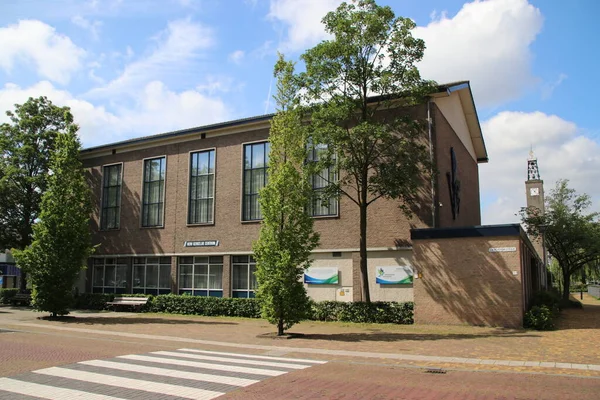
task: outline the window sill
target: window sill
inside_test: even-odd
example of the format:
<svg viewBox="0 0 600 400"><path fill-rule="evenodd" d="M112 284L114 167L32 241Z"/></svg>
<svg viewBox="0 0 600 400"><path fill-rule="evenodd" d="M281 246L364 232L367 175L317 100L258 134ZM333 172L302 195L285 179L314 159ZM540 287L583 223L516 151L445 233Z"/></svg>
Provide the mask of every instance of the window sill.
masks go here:
<svg viewBox="0 0 600 400"><path fill-rule="evenodd" d="M159 226L141 226L138 228L143 229L163 229L166 227L163 225Z"/></svg>
<svg viewBox="0 0 600 400"><path fill-rule="evenodd" d="M325 219L339 219L340 217L339 213L334 215L329 215L311 216L314 219L320 220Z"/></svg>
<svg viewBox="0 0 600 400"><path fill-rule="evenodd" d="M241 223L244 224L259 224L264 220L262 219L258 220L242 220Z"/></svg>
<svg viewBox="0 0 600 400"><path fill-rule="evenodd" d="M215 222L214 221L210 223L187 223L186 226L189 227L209 226L215 226Z"/></svg>

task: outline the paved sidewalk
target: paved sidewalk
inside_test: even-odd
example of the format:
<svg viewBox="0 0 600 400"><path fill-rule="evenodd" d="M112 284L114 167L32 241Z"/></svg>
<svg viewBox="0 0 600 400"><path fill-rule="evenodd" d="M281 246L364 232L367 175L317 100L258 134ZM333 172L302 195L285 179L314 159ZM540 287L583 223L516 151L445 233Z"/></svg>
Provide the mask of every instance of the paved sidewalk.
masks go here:
<svg viewBox="0 0 600 400"><path fill-rule="evenodd" d="M49 321L36 319L40 314L25 310L4 307L0 309L0 327L35 332L51 332L89 338L120 338L136 343L150 343L154 346L175 346L185 343L229 349L258 354L277 354L290 356L309 354L313 357L330 360L358 361L368 359L383 363L398 365L434 366L448 368L570 374L600 377L600 338L597 333L600 326L600 301L586 296L584 310L567 310L559 322L559 331L544 332L463 326L413 326L303 322L290 330L303 335L290 340L275 340L261 336L274 330L263 320L121 313L74 313L75 318L59 321Z"/></svg>

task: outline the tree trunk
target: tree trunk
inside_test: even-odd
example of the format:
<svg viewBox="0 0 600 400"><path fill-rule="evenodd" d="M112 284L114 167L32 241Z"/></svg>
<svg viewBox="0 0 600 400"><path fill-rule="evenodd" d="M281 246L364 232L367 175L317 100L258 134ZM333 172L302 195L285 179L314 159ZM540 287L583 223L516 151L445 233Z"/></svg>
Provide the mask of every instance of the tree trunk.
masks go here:
<svg viewBox="0 0 600 400"><path fill-rule="evenodd" d="M279 318L278 324L277 325L278 331L277 336L283 336L284 334L284 323L283 318Z"/></svg>
<svg viewBox="0 0 600 400"><path fill-rule="evenodd" d="M566 269L562 269L563 277L563 291L562 296L563 300L567 300L569 299L570 291L570 280L571 276Z"/></svg>
<svg viewBox="0 0 600 400"><path fill-rule="evenodd" d="M369 278L368 274L367 255L367 206L365 201L364 203L360 204L360 268L362 280L363 301L369 303L370 301Z"/></svg>

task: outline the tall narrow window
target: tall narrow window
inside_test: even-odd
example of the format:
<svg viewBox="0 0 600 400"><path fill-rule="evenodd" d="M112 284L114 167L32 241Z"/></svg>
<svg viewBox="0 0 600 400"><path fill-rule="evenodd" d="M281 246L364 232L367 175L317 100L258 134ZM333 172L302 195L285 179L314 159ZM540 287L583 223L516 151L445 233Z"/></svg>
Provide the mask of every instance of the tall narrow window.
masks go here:
<svg viewBox="0 0 600 400"><path fill-rule="evenodd" d="M190 168L189 198L188 215L188 224L209 224L214 222L214 202L215 180L215 150L208 150L199 152L191 153Z"/></svg>
<svg viewBox="0 0 600 400"><path fill-rule="evenodd" d="M237 298L251 298L255 297L255 291L257 287L257 282L255 274L256 270L256 262L253 256L233 256L232 265L232 297Z"/></svg>
<svg viewBox="0 0 600 400"><path fill-rule="evenodd" d="M327 196L325 191L330 184L337 182L337 169L335 165L331 165L317 172L311 177L311 181L313 190L313 196L309 208L309 215L314 216L330 216L338 214L338 200L337 196ZM328 147L325 143L310 146L309 153L309 162L318 163L322 158L323 154L327 151Z"/></svg>
<svg viewBox="0 0 600 400"><path fill-rule="evenodd" d="M259 220L263 218L259 205L258 196L259 191L264 187L267 182L267 168L270 145L267 141L260 143L248 144L244 146L244 172L242 218L245 221Z"/></svg>
<svg viewBox="0 0 600 400"><path fill-rule="evenodd" d="M103 166L103 179L102 200L101 221L100 225L101 229L118 229L120 225L121 188L122 184L122 164Z"/></svg>
<svg viewBox="0 0 600 400"><path fill-rule="evenodd" d="M163 226L163 222L165 175L165 167L166 161L165 157L144 160L144 179L142 205L142 227L158 227Z"/></svg>

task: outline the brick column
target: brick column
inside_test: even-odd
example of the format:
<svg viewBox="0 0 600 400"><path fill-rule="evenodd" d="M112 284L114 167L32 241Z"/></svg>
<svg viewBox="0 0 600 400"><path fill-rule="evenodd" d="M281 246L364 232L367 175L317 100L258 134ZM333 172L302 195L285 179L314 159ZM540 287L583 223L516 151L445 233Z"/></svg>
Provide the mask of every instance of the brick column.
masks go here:
<svg viewBox="0 0 600 400"><path fill-rule="evenodd" d="M223 297L231 297L232 293L232 274L231 255L223 255L223 274L222 278L223 290Z"/></svg>
<svg viewBox="0 0 600 400"><path fill-rule="evenodd" d="M357 302L358 301L362 301L362 277L360 269L360 252L352 252L352 275L353 301Z"/></svg>
<svg viewBox="0 0 600 400"><path fill-rule="evenodd" d="M127 273L126 278L127 286L125 294L126 293L133 293L133 264L134 258L132 257L126 257L125 259L125 263L127 266Z"/></svg>
<svg viewBox="0 0 600 400"><path fill-rule="evenodd" d="M172 256L171 259L171 293L176 294L178 294L178 281L177 277L178 269L178 257L176 256Z"/></svg>

